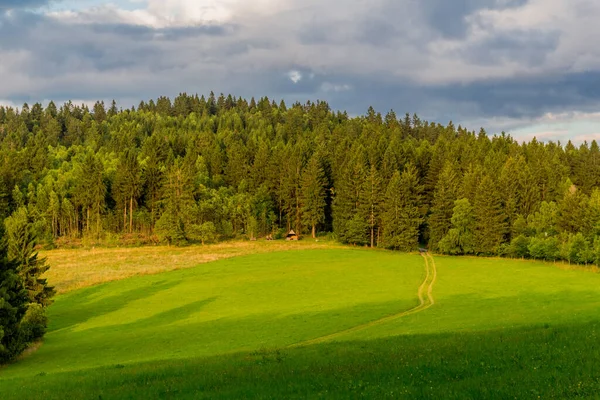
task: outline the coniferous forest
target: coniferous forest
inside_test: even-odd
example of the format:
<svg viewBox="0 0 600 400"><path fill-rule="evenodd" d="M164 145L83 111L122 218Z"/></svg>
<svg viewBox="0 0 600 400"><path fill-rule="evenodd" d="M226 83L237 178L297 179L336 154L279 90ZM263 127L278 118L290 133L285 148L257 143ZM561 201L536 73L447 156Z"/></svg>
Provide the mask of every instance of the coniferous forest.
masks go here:
<svg viewBox="0 0 600 400"><path fill-rule="evenodd" d="M383 115L370 108L364 116L352 117L344 112L333 112L325 102L287 105L264 98L257 101L210 93L209 97L181 94L172 101L165 97L140 103L137 108L119 109L116 104L96 103L92 109L72 104L24 105L19 109L0 107L0 215L6 224L6 236L30 234L49 247L97 243L111 245L206 243L237 238L283 237L291 228L308 238L328 232L343 243L409 251L425 246L438 253L562 260L578 264L600 264L600 150L596 142L578 145L540 142L519 143L506 134L490 137L483 129L476 133L450 123L446 126L421 120L415 115L398 116L392 111ZM43 290L37 302L43 303Z"/></svg>

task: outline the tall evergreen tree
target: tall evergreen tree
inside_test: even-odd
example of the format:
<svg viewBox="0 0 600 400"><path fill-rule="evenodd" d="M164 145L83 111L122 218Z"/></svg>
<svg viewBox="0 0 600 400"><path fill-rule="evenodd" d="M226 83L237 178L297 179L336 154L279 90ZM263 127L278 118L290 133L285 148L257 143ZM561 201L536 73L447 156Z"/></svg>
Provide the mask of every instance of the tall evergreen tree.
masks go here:
<svg viewBox="0 0 600 400"><path fill-rule="evenodd" d="M142 185L142 171L135 152L129 149L124 152L120 160L116 174L114 186L119 196L122 200L122 204L124 215L123 228L126 229L127 223L127 211L129 208L129 233L133 233L133 210L141 193Z"/></svg>
<svg viewBox="0 0 600 400"><path fill-rule="evenodd" d="M474 236L475 228L475 221L473 209L468 199L464 198L456 201L451 221L452 227L439 243L438 247L444 254L458 255L471 254L474 252L475 244Z"/></svg>
<svg viewBox="0 0 600 400"><path fill-rule="evenodd" d="M423 214L420 208L423 189L419 182L416 168L410 163L405 169L403 173L396 172L393 176L386 190L385 201L383 208L383 238L382 240L386 248L408 251L415 250L418 244L419 238L419 228L423 221Z"/></svg>
<svg viewBox="0 0 600 400"><path fill-rule="evenodd" d="M370 245L373 249L378 241L379 234L375 235L376 229L379 230L381 218L382 194L382 181L379 173L375 165L372 165L365 180L360 194L361 214L366 215L369 227L370 235Z"/></svg>
<svg viewBox="0 0 600 400"><path fill-rule="evenodd" d="M316 238L316 226L324 221L324 209L326 204L325 197L325 179L323 170L320 164L318 153L311 158L302 175L301 189L302 213L305 224L311 227L312 238Z"/></svg>
<svg viewBox="0 0 600 400"><path fill-rule="evenodd" d="M84 211L86 223L86 231L90 232L92 225L92 219L95 219L96 235L100 235L101 219L101 214L104 208L105 204L106 186L103 179L103 167L102 163L97 157L92 154L88 154L81 165L77 179L77 185L75 188L75 195L78 204Z"/></svg>
<svg viewBox="0 0 600 400"><path fill-rule="evenodd" d="M193 195L193 175L188 166L179 157L175 162L167 175L164 193L163 204L164 210L162 215L158 221L156 227L160 236L170 243L177 244L185 243L187 239L186 234L186 227L193 223L195 202Z"/></svg>
<svg viewBox="0 0 600 400"><path fill-rule="evenodd" d="M507 216L502 205L502 200L494 182L490 177L486 175L482 179L476 193L474 205L474 211L476 223L475 228L475 252L484 255L494 255L498 248L503 242L508 231L507 220Z"/></svg>
<svg viewBox="0 0 600 400"><path fill-rule="evenodd" d="M428 222L430 233L430 246L433 251L437 250L439 241L448 233L452 226L452 217L459 190L459 179L454 167L453 163L448 162L442 170L437 184L435 188L433 202Z"/></svg>
<svg viewBox="0 0 600 400"><path fill-rule="evenodd" d="M26 344L22 341L20 329L22 320L25 315L29 299L22 280L17 273L18 263L9 259L6 250L6 245L2 236L2 228L0 223L0 363L6 362L14 358L24 350Z"/></svg>
<svg viewBox="0 0 600 400"><path fill-rule="evenodd" d="M45 258L40 259L35 249L37 242L37 235L36 228L25 207L21 207L5 220L8 246L8 257L13 260L18 264L17 272L23 281L28 294L29 302L38 304L45 307L51 304L51 299L55 293L54 288L49 286L46 279L41 277L47 272L49 267Z"/></svg>

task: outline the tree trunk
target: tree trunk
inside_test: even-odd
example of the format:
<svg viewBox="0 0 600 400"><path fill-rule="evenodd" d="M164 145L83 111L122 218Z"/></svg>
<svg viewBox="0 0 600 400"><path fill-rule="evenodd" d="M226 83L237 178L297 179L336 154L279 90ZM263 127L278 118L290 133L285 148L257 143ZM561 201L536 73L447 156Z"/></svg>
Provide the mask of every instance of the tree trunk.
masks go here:
<svg viewBox="0 0 600 400"><path fill-rule="evenodd" d="M130 220L129 225L129 231L130 235L132 233L133 225L133 195L130 199L130 203L129 216Z"/></svg>
<svg viewBox="0 0 600 400"><path fill-rule="evenodd" d="M97 218L96 225L97 231L96 229L97 239L99 239L100 235L100 206L98 203L97 208Z"/></svg>
<svg viewBox="0 0 600 400"><path fill-rule="evenodd" d="M155 220L155 197L153 192L152 196L151 207L151 234L155 233L154 232Z"/></svg>
<svg viewBox="0 0 600 400"><path fill-rule="evenodd" d="M312 238L315 239L316 239L316 226L314 223L312 226Z"/></svg>
<svg viewBox="0 0 600 400"><path fill-rule="evenodd" d="M124 205L123 223L123 232L126 232L127 224L127 207Z"/></svg>

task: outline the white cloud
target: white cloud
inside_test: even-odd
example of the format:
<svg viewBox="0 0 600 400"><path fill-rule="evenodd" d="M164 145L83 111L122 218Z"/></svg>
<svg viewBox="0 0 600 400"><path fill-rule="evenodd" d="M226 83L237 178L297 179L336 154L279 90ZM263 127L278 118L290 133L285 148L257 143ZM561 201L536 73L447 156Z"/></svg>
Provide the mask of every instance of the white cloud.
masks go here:
<svg viewBox="0 0 600 400"><path fill-rule="evenodd" d="M287 75L290 80L295 84L299 83L303 78L303 77L302 73L296 70L290 70Z"/></svg>

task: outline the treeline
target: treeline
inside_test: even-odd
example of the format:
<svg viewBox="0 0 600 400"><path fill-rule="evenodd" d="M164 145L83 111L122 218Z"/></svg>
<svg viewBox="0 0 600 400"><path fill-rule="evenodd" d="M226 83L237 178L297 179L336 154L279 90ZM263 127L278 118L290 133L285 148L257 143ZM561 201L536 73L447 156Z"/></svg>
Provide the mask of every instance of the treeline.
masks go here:
<svg viewBox="0 0 600 400"><path fill-rule="evenodd" d="M5 217L28 219L44 242L58 244L75 240L134 242L160 241L173 244L214 241L244 236L251 238L285 234L290 228L313 237L318 232L331 232L344 243L413 251L420 243L447 254L496 255L599 264L600 260L600 149L595 141L576 147L571 143L518 143L508 135L489 137L483 129L476 133L450 123L446 126L421 120L415 115L398 118L392 110L384 116L370 108L366 115L353 118L342 112L333 112L325 102L288 105L264 98L257 101L210 93L208 97L182 94L173 100L163 97L123 110L97 102L93 108L71 104L0 109L0 209Z"/></svg>

